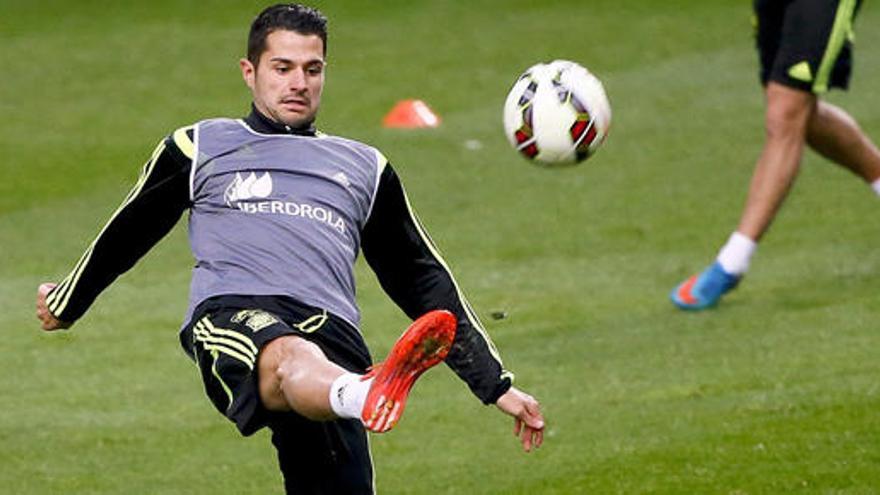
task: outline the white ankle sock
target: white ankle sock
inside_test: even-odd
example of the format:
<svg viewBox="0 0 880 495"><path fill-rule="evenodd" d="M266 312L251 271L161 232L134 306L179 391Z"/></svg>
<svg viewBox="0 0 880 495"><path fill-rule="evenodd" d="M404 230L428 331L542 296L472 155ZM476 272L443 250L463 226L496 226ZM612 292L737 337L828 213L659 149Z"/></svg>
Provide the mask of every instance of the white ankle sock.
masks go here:
<svg viewBox="0 0 880 495"><path fill-rule="evenodd" d="M360 418L369 388L372 382L372 378L363 382L361 379L363 375L352 373L344 373L334 380L330 387L329 395L329 399L332 411L340 418Z"/></svg>
<svg viewBox="0 0 880 495"><path fill-rule="evenodd" d="M871 186L877 195L880 195L880 179L877 179L871 183Z"/></svg>
<svg viewBox="0 0 880 495"><path fill-rule="evenodd" d="M756 250L757 246L756 242L744 235L738 232L734 232L719 253L717 259L723 269L728 273L739 276L745 273L748 269L751 257Z"/></svg>

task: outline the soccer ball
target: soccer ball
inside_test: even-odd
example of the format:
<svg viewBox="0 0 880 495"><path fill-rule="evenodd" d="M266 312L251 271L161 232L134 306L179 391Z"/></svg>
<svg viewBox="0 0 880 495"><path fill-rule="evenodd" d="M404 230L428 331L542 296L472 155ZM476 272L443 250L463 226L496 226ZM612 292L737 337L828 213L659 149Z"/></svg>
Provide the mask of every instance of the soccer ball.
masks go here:
<svg viewBox="0 0 880 495"><path fill-rule="evenodd" d="M569 165L581 162L594 154L606 138L611 120L611 109L601 81L585 68L571 61L558 60L548 63L539 63L526 70L517 80L508 94L504 107L504 126L506 135L512 146L527 158L548 165Z"/></svg>

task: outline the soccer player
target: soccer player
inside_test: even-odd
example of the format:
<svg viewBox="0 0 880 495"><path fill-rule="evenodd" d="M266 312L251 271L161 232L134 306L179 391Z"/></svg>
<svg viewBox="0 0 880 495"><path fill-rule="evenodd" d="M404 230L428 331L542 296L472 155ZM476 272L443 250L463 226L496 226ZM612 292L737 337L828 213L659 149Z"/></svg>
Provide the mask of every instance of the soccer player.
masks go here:
<svg viewBox="0 0 880 495"><path fill-rule="evenodd" d="M180 337L183 348L199 367L208 399L245 435L270 427L287 493L373 494L373 473L366 430L385 432L397 423L413 382L422 372L444 359L479 399L514 417L514 429L526 452L542 444L544 423L538 401L512 386L512 374L505 370L496 350L430 238L412 210L399 178L381 152L365 144L317 132L314 125L325 80L326 20L318 10L295 4L279 4L263 10L251 25L246 58L239 61L242 75L253 96L251 113L243 119L210 119L176 130L158 144L132 190L62 283L39 286L36 313L46 331L67 328L83 315L99 294L170 231L184 211L189 210L189 239L195 259L188 307ZM353 266L360 250L391 299L416 320L395 344L385 362L370 369L372 360L358 326L360 317L355 298Z"/></svg>
<svg viewBox="0 0 880 495"><path fill-rule="evenodd" d="M852 63L853 22L860 6L861 0L754 0L753 7L757 24L756 39L760 60L760 75L766 99L765 125L766 129L765 143L757 162L739 224L719 253L714 263L700 273L689 278L673 289L670 296L674 304L683 309L700 310L714 306L724 294L735 288L747 270L758 243L767 231L796 177L805 144L829 160L850 170L869 184L880 195L880 151L863 132L853 118L841 108L822 100L820 96L832 87L847 89Z"/></svg>

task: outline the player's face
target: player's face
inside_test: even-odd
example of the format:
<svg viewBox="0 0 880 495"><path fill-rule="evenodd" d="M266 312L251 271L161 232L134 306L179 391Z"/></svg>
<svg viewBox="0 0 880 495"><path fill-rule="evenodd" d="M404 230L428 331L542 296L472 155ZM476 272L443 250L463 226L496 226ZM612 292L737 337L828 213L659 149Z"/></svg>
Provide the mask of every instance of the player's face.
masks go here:
<svg viewBox="0 0 880 495"><path fill-rule="evenodd" d="M278 122L293 127L299 127L310 123L314 120L319 107L324 81L324 72L323 41L316 35L304 35L288 30L275 30L267 36L265 51L261 54L258 66L254 67L252 63L245 58L240 61L243 76L253 95L254 104L260 112Z"/></svg>

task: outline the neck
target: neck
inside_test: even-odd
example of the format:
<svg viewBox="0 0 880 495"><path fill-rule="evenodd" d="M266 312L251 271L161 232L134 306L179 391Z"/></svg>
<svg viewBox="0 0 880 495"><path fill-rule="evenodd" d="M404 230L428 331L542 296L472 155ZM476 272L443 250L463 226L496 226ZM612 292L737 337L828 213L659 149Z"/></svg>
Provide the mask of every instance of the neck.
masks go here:
<svg viewBox="0 0 880 495"><path fill-rule="evenodd" d="M256 106L252 103L250 114L244 118L245 123L257 132L267 134L285 134L305 136L316 136L316 130L314 126L314 122L309 122L301 126L295 127L276 121L267 116L258 110Z"/></svg>

